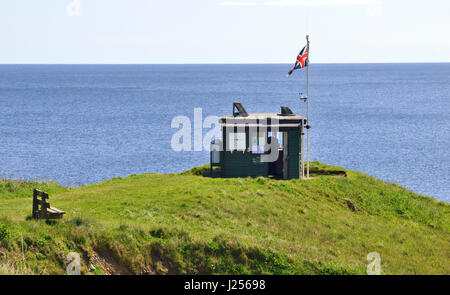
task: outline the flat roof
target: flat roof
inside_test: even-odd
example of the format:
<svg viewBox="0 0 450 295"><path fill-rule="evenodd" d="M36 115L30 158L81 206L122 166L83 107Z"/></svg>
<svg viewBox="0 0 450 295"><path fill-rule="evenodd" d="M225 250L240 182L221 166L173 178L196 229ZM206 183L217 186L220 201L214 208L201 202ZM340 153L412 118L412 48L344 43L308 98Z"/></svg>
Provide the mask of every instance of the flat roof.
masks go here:
<svg viewBox="0 0 450 295"><path fill-rule="evenodd" d="M237 116L229 115L220 117L220 122L224 124L226 119L226 123L232 123L235 121L253 121L271 119L276 119L280 121L299 121L306 120L306 117L294 114L292 115L281 115L277 113L251 113L247 115L249 116Z"/></svg>
<svg viewBox="0 0 450 295"><path fill-rule="evenodd" d="M296 123L292 123L272 124L243 124L235 123L233 124L222 124L222 127L229 128L264 128L270 131L272 129L279 129L280 131L287 130L292 130L297 129L301 127L301 123L294 124Z"/></svg>

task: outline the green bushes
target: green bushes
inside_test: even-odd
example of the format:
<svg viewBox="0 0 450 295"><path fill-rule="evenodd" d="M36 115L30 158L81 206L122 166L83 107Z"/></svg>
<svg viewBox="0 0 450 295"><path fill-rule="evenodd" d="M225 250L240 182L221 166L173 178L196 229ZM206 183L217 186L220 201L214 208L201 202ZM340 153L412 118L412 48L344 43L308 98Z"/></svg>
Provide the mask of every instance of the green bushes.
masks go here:
<svg viewBox="0 0 450 295"><path fill-rule="evenodd" d="M6 247L9 245L11 234L10 229L5 224L1 223L0 224L0 243L3 244L4 247Z"/></svg>

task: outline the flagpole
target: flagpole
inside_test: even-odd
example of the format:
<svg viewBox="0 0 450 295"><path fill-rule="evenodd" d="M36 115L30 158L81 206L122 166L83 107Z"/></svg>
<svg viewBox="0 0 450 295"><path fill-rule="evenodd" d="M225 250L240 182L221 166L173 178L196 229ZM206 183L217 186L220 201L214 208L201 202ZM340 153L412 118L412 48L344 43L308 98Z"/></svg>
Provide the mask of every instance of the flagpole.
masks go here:
<svg viewBox="0 0 450 295"><path fill-rule="evenodd" d="M300 136L301 148L300 158L301 164L301 179L304 179L305 177L305 168L304 157L305 159L304 153L305 149L304 144L303 130L304 126L304 122L302 120L302 128ZM300 93L301 111L301 117L304 118L305 118L305 110L304 112L305 106L306 96L302 95L302 93Z"/></svg>
<svg viewBox="0 0 450 295"><path fill-rule="evenodd" d="M309 131L310 127L309 118L309 102L310 98L309 89L309 69L310 65L309 60L310 53L309 46L309 35L306 35L307 47L307 103L306 110L307 124L306 129L307 127L307 156L306 154L307 162L307 179L309 179L310 166L309 155Z"/></svg>
<svg viewBox="0 0 450 295"><path fill-rule="evenodd" d="M305 151L304 144L303 129L302 127L301 135L301 169L302 167L301 178L304 179L305 177L305 168L304 157L305 159L304 152ZM302 97L301 95L302 113L301 111L302 117L304 117L305 100L303 95ZM302 121L302 126L303 126L304 121L303 123Z"/></svg>

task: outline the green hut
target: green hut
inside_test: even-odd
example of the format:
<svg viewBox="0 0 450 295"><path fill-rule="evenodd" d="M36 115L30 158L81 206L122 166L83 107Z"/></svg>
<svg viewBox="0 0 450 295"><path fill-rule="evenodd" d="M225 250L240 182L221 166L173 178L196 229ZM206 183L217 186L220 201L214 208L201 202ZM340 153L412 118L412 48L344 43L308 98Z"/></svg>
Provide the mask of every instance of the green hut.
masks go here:
<svg viewBox="0 0 450 295"><path fill-rule="evenodd" d="M284 179L302 178L302 159L303 127L306 122L306 118L295 114L287 107L281 107L281 113L248 113L240 103L233 103L233 114L221 117L219 121L222 129L222 140L217 140L211 143L211 167L220 166L220 173L222 177L256 177L260 176Z"/></svg>

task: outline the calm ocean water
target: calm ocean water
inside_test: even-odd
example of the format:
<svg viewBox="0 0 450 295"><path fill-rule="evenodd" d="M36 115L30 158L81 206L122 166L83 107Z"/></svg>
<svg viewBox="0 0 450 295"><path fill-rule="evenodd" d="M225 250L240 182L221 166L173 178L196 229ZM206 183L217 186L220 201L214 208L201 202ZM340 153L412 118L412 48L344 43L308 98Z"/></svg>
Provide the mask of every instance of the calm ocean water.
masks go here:
<svg viewBox="0 0 450 295"><path fill-rule="evenodd" d="M233 100L242 102L248 112L278 112L280 104L290 106L295 112L299 111L298 91L305 91L305 71L296 71L290 79L284 76L291 65L0 65L0 177L46 180L53 179L65 185L78 185L96 182L118 176L148 172L176 172L209 162L209 154L205 152L173 152L169 143L175 130L170 128L173 116L184 115L192 118L195 106L203 108L203 116L231 114ZM311 159L363 172L384 180L397 183L417 192L450 202L450 64L313 64L310 69L311 79Z"/></svg>

